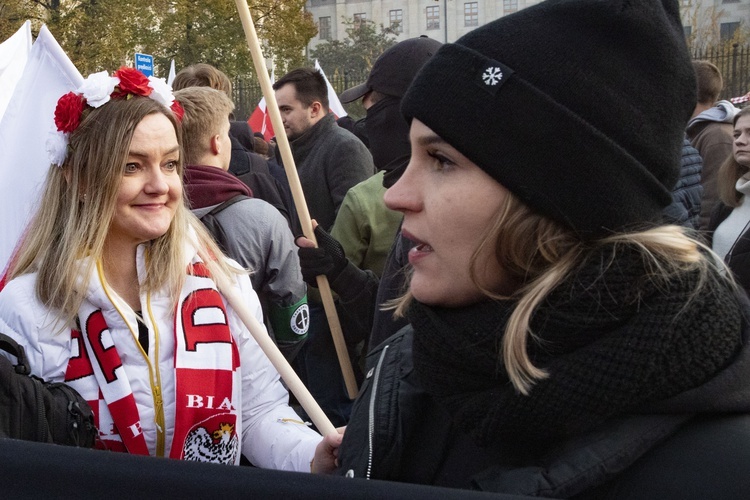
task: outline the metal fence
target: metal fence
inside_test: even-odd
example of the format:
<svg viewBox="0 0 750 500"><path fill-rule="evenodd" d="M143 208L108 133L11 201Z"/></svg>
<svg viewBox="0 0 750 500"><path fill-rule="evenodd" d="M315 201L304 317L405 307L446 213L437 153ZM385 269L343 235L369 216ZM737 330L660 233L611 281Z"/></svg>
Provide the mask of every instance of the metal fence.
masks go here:
<svg viewBox="0 0 750 500"><path fill-rule="evenodd" d="M720 96L721 100L742 96L750 91L750 46L741 46L736 44L726 49L716 48L692 51L692 58L696 60L708 60L715 64L722 73L724 81L724 88ZM235 113L236 119L247 119L255 108L262 97L262 92L255 76L239 76L234 79L233 95L236 108ZM365 81L367 73L350 71L348 72L337 72L327 77L337 93Z"/></svg>

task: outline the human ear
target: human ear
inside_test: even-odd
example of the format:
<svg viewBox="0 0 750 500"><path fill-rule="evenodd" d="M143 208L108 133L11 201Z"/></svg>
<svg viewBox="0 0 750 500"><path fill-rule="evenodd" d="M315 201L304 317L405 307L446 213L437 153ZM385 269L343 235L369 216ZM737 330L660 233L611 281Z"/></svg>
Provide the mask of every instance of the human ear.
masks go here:
<svg viewBox="0 0 750 500"><path fill-rule="evenodd" d="M310 114L313 118L317 117L320 112L321 114L322 108L321 102L315 101L311 104L310 109Z"/></svg>
<svg viewBox="0 0 750 500"><path fill-rule="evenodd" d="M218 135L213 135L210 140L210 145L211 153L215 156L220 154L221 150L221 139L220 135L216 134Z"/></svg>

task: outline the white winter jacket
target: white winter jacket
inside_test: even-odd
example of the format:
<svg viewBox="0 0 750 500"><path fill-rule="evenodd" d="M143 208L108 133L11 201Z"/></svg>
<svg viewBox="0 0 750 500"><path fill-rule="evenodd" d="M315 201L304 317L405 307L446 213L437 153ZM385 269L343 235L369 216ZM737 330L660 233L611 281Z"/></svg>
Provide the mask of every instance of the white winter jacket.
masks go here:
<svg viewBox="0 0 750 500"><path fill-rule="evenodd" d="M322 437L299 421L299 417L288 405L288 393L281 383L277 372L229 304L224 300L230 328L240 351L241 388L242 452L255 466L285 470L309 471L315 448ZM156 455L157 417L155 410L154 381L159 381L163 402L164 436L166 455L171 447L175 415L174 347L174 304L166 292L141 297L142 316L149 329L149 351L147 360L137 340L138 327L134 311L112 295L117 304L111 301L104 289L102 276L95 270L89 284L86 300L90 305L101 309L111 333L128 337L124 345L118 345L118 350L129 380L140 416L142 429L150 454ZM54 311L43 305L35 293L36 274L27 274L12 280L0 293L0 330L15 339L26 350L33 374L49 381L64 381L69 359L76 356L77 343L71 341L71 327L60 322ZM260 323L262 319L260 303L247 275L239 275L236 280L236 288ZM139 280L144 278L144 246L139 246L137 256ZM158 359L154 359L158 347Z"/></svg>

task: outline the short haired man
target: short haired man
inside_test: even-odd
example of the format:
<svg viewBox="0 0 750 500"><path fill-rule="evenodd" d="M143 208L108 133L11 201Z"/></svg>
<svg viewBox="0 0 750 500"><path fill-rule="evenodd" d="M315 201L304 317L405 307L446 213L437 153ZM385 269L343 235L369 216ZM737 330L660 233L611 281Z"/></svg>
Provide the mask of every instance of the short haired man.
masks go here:
<svg viewBox="0 0 750 500"><path fill-rule="evenodd" d="M311 217L324 229L330 230L343 199L350 188L375 174L372 156L363 143L350 132L337 125L334 115L329 112L327 83L320 72L309 68L299 68L290 72L273 84L275 95L296 167ZM337 426L346 425L352 404L345 392L343 379L324 310L315 293L310 293L310 326L308 340L296 360L296 370L333 424ZM277 147L277 160L282 161Z"/></svg>
<svg viewBox="0 0 750 500"><path fill-rule="evenodd" d="M334 115L329 113L328 90L325 79L319 71L309 68L299 68L288 73L274 83L273 87L286 134L288 138L310 214L326 231L332 226L339 208L347 192L351 187L373 175L375 171L371 154L363 143L354 135L336 124ZM281 161L278 151L277 159Z"/></svg>
<svg viewBox="0 0 750 500"><path fill-rule="evenodd" d="M732 154L733 132L732 121L738 110L731 102L725 100L717 101L723 86L722 75L717 67L708 61L692 61L696 77L698 101L691 119L688 123L686 131L691 143L699 152L703 159L702 178L703 191L699 229L706 230L712 211L718 201L717 178L719 167Z"/></svg>
<svg viewBox="0 0 750 500"><path fill-rule="evenodd" d="M299 225L286 176L282 168L254 151L251 129L246 121L235 121L232 117L233 108L229 113L230 120L231 160L228 171L237 177L250 188L254 197L267 201L281 212L287 220L291 228L296 231ZM192 87L207 87L222 91L231 101L232 85L228 76L216 67L203 63L198 63L186 67L178 72L172 84L174 91Z"/></svg>
<svg viewBox="0 0 750 500"><path fill-rule="evenodd" d="M206 214L211 214L216 225L220 228L221 238L217 238L227 255L252 271L250 277L254 288L259 294L267 320L281 350L290 358L301 346L307 332L308 314L306 285L301 279L299 262L293 240L293 236L283 216L267 202L251 196L251 192L239 179L227 172L231 158L232 144L229 137L229 113L235 106L223 92L207 87L189 87L175 92L175 96L185 111L181 122L185 160L185 188L193 213L205 221ZM245 195L238 202L237 195Z"/></svg>

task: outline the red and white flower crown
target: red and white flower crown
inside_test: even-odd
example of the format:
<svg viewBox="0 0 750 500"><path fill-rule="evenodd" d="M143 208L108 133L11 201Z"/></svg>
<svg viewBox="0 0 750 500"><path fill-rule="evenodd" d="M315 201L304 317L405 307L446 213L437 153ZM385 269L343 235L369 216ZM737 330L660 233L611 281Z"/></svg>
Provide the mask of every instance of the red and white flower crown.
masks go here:
<svg viewBox="0 0 750 500"><path fill-rule="evenodd" d="M83 113L88 108L97 108L114 99L127 99L133 96L147 96L172 110L179 121L184 112L179 102L175 101L171 88L163 78L147 77L141 72L133 68L121 67L110 76L104 71L90 75L76 91L65 94L58 100L54 115L54 125L46 144L51 163L61 168L67 155L70 134L79 127Z"/></svg>

